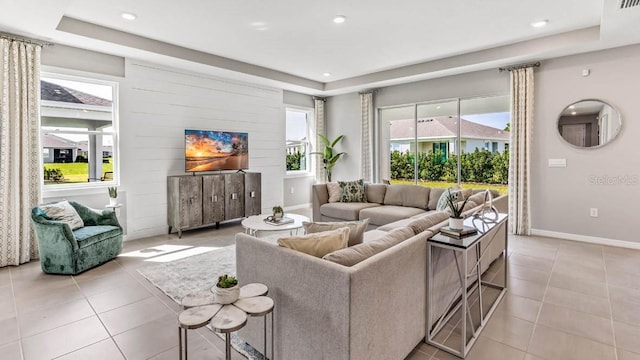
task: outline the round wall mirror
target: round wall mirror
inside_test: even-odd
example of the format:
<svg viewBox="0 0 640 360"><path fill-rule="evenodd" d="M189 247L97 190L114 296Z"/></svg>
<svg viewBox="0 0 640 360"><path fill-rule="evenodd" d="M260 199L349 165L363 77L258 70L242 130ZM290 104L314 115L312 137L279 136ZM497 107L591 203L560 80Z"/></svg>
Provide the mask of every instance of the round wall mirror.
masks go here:
<svg viewBox="0 0 640 360"><path fill-rule="evenodd" d="M557 126L560 135L565 141L574 146L582 148L593 148L605 145L616 137L620 131L622 123L620 115L612 106L605 102L598 100L581 100L568 106L563 110L558 119Z"/></svg>

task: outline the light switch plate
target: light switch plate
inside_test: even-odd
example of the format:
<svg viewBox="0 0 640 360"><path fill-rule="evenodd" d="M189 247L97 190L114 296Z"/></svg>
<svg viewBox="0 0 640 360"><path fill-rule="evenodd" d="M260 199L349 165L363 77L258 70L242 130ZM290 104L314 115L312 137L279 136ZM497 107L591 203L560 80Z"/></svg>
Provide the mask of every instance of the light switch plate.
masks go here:
<svg viewBox="0 0 640 360"><path fill-rule="evenodd" d="M566 159L562 158L563 159L548 159L548 167L566 167Z"/></svg>

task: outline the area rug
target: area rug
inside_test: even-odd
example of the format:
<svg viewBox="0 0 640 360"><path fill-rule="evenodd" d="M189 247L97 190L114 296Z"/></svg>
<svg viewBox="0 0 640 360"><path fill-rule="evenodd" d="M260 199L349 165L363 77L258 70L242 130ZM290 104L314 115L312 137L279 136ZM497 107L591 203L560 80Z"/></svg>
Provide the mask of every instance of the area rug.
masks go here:
<svg viewBox="0 0 640 360"><path fill-rule="evenodd" d="M178 304L181 304L181 299L188 294L198 291L205 290L209 290L215 283L219 275L227 273L235 275L236 271L235 264L235 244L196 255L173 261L146 265L136 270L143 276Z"/></svg>
<svg viewBox="0 0 640 360"><path fill-rule="evenodd" d="M236 271L235 263L235 245L232 245L204 253L169 262L148 264L136 270L178 304L181 304L181 299L187 294L202 290L208 290L216 283L218 275L226 273L235 275ZM250 360L260 360L264 359L263 355L233 332L231 338L232 347L238 352ZM215 334L224 339L223 334Z"/></svg>

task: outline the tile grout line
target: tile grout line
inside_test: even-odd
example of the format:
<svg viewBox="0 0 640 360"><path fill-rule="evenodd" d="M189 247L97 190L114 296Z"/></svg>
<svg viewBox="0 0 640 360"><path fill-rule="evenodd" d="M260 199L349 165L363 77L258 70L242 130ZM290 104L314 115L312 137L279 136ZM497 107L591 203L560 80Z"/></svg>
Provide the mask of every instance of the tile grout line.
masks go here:
<svg viewBox="0 0 640 360"><path fill-rule="evenodd" d="M619 360L618 352L618 348L616 342L615 332L615 328L613 316L613 312L611 300L611 296L609 288L607 268L606 264L606 260L604 256L604 247L602 247L602 254L603 266L605 274L605 284L607 295L607 299L609 308L613 342L614 352L614 356L615 360Z"/></svg>
<svg viewBox="0 0 640 360"><path fill-rule="evenodd" d="M546 296L548 292L551 280L558 258L560 250L560 246L558 246L553 262L550 275L545 286L545 290L542 298L540 302L540 307L538 310L535 321L534 321L530 339L529 340L525 353L529 353L529 350L533 341L534 336L542 310Z"/></svg>
<svg viewBox="0 0 640 360"><path fill-rule="evenodd" d="M22 336L21 332L19 319L18 314L17 305L15 297L15 293L13 281L13 271L10 267L9 270L9 276L11 289L11 293L15 315L16 317L16 323L18 335L18 341L19 345L20 357L24 360L24 351L22 343Z"/></svg>
<svg viewBox="0 0 640 360"><path fill-rule="evenodd" d="M76 280L76 277L72 275L71 277L79 291L82 293L83 297L87 302L93 311L96 317L100 322L106 332L109 336L109 338L114 344L125 360L127 359L124 353L115 340L100 317L98 313L94 307L91 303L86 295L82 290ZM70 353L77 351L81 349L98 343L105 340L101 340L97 342L75 350Z"/></svg>

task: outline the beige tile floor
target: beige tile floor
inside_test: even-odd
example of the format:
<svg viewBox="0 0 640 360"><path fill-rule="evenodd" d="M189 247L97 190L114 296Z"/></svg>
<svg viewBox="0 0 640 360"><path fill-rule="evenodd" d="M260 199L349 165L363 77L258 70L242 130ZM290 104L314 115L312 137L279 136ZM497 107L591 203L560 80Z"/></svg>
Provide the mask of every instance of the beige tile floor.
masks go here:
<svg viewBox="0 0 640 360"><path fill-rule="evenodd" d="M510 237L509 291L468 356L467 359L596 359L640 359L640 251L606 247L544 238ZM136 270L151 258L121 256L114 260L77 276L59 276L42 274L38 261L15 267L0 268L0 359L24 359L178 359L176 317L180 307L140 276ZM242 228L237 223L224 225L219 229L198 230L185 232L180 240L173 234L126 242L123 254L151 254L147 249L161 245L224 246L234 243L234 234ZM224 359L224 342L206 329L189 332L189 354L191 359ZM409 355L408 360L443 360L456 358L425 344L421 344ZM233 359L244 359L234 352Z"/></svg>

